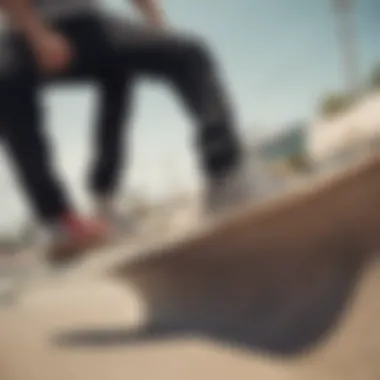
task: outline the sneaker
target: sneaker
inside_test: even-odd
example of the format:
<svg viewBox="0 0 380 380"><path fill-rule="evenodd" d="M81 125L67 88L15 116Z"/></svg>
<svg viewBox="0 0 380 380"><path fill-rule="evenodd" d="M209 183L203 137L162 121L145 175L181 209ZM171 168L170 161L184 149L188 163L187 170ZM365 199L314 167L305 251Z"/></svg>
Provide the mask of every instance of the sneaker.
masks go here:
<svg viewBox="0 0 380 380"><path fill-rule="evenodd" d="M131 230L133 226L131 218L124 214L118 211L118 208L112 198L107 196L105 197L97 198L94 203L95 217L97 219L104 220L108 225L110 229L110 234L115 238L119 237L124 233Z"/></svg>
<svg viewBox="0 0 380 380"><path fill-rule="evenodd" d="M108 240L108 229L107 224L99 220L86 220L74 214L69 214L64 216L55 224L49 227L49 239L47 253L47 257L50 262L56 264L65 263L81 257L90 249L99 247Z"/></svg>
<svg viewBox="0 0 380 380"><path fill-rule="evenodd" d="M229 211L248 203L252 200L254 193L253 185L248 173L244 167L239 167L232 170L222 177L215 178L210 181L207 187L205 197L205 205L206 213L212 216Z"/></svg>
<svg viewBox="0 0 380 380"><path fill-rule="evenodd" d="M250 163L244 163L240 166L232 170L222 177L211 180L206 190L206 195L205 199L206 205L206 212L212 216L222 213L230 211L235 208L239 208L249 204L263 200L267 197L279 192L285 187L284 181L271 174L258 159Z"/></svg>

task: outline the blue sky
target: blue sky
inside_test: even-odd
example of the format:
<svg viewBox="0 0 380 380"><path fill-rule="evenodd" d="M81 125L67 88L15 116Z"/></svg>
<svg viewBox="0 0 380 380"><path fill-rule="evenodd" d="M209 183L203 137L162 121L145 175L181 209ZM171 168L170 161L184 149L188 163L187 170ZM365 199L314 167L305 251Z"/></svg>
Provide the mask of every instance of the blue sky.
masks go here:
<svg viewBox="0 0 380 380"><path fill-rule="evenodd" d="M337 41L335 19L328 0L161 0L171 26L180 29L195 31L206 39L219 60L224 74L224 79L230 93L240 126L251 134L260 134L281 128L289 122L300 119L311 119L314 115L319 98L326 91L343 89L344 79ZM198 186L199 180L196 169L196 159L191 142L193 127L174 95L158 82L141 82L135 90L136 106L131 125L130 151L131 160L127 183L152 195L166 194L175 184L184 188ZM56 162L76 201L85 208L88 204L85 191L86 166L91 154L91 122L93 118L93 109L97 94L90 86L51 88L40 95L46 106L48 128L56 148ZM373 63L380 60L380 3L376 0L362 0L357 2L355 18L362 80L366 76ZM0 185L2 190L0 229L10 228L24 217L27 210L26 204L10 171L5 157L0 155ZM103 0L103 7L133 15L125 0Z"/></svg>

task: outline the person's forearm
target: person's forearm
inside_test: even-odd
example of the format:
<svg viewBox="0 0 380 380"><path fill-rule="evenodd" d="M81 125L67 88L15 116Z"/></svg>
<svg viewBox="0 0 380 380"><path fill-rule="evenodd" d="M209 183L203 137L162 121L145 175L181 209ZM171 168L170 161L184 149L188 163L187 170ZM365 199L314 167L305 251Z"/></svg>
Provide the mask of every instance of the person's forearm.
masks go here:
<svg viewBox="0 0 380 380"><path fill-rule="evenodd" d="M132 1L142 14L147 21L149 23L156 26L163 26L165 23L163 10L158 5L156 0L132 0Z"/></svg>
<svg viewBox="0 0 380 380"><path fill-rule="evenodd" d="M11 22L15 27L17 29L27 36L31 36L39 32L45 28L45 27L34 8L30 1L31 0L0 0L0 6L8 16Z"/></svg>

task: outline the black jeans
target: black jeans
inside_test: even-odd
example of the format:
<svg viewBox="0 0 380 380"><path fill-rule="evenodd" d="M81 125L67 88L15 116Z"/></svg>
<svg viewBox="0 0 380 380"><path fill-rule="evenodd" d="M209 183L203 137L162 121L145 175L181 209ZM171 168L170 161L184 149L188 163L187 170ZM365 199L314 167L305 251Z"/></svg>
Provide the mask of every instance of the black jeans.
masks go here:
<svg viewBox="0 0 380 380"><path fill-rule="evenodd" d="M14 168L37 216L46 221L53 219L72 208L65 189L52 165L51 149L42 120L43 114L36 93L41 85L57 81L80 80L93 81L101 86L101 99L95 132L93 167L90 172L90 188L94 195L111 194L116 190L125 158L126 148L123 144L123 133L129 115L132 84L139 75L152 75L165 81L177 91L197 126L196 133L196 146L199 151L200 165L206 177L210 178L222 175L240 162L240 146L236 133L232 114L209 51L199 40L185 36L170 34L131 24L113 17L90 14L80 15L58 23L54 27L68 38L74 48L75 58L69 69L57 76L45 78L39 75L33 57L23 39L13 35L9 42L14 59L7 69L0 71L0 117L4 144L14 164Z"/></svg>

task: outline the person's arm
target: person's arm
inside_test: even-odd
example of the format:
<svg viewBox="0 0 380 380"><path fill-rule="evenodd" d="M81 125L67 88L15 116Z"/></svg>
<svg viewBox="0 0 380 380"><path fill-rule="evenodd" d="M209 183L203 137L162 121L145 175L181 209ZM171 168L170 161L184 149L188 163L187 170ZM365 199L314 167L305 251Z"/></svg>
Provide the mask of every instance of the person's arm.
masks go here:
<svg viewBox="0 0 380 380"><path fill-rule="evenodd" d="M136 7L142 14L146 21L150 24L157 27L164 27L165 23L164 14L163 10L158 6L157 0L131 0Z"/></svg>
<svg viewBox="0 0 380 380"><path fill-rule="evenodd" d="M73 53L70 45L66 39L47 25L39 18L38 14L30 0L0 0L0 7L9 18L11 24L24 35L32 49L35 58L42 72L50 74L63 70L70 62Z"/></svg>
<svg viewBox="0 0 380 380"><path fill-rule="evenodd" d="M12 25L21 32L28 38L35 36L44 31L46 28L42 21L39 17L32 4L30 0L0 0L0 6L3 11L9 18Z"/></svg>

